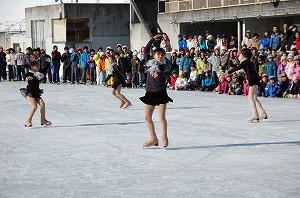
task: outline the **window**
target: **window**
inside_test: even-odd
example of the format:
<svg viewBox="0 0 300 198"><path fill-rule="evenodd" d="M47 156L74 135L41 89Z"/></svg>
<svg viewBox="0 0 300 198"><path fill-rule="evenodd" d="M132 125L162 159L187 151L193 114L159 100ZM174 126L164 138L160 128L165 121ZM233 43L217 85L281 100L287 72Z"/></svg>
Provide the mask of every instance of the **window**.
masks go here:
<svg viewBox="0 0 300 198"><path fill-rule="evenodd" d="M90 39L90 30L89 19L67 19L67 31L66 38L68 42L80 43L84 43L91 42Z"/></svg>
<svg viewBox="0 0 300 198"><path fill-rule="evenodd" d="M166 12L166 8L165 4L166 6L166 1L162 0L157 3L159 3L158 5L159 11L159 13L165 13Z"/></svg>
<svg viewBox="0 0 300 198"><path fill-rule="evenodd" d="M52 39L53 43L67 42L66 41L66 19L55 19L53 20L52 21Z"/></svg>
<svg viewBox="0 0 300 198"><path fill-rule="evenodd" d="M45 21L43 20L33 20L35 21L31 21L31 25L32 43L32 47L35 48L39 47L41 48L45 48L44 33L45 25Z"/></svg>

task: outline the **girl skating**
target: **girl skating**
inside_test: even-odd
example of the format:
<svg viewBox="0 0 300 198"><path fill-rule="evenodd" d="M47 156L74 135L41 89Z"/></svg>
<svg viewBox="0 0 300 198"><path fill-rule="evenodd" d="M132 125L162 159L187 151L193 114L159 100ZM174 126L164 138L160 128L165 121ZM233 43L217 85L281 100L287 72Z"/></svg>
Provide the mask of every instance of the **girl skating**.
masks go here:
<svg viewBox="0 0 300 198"><path fill-rule="evenodd" d="M140 99L145 105L145 118L150 135L150 139L144 143L144 148L148 148L152 146L159 146L159 141L156 134L154 124L152 118L155 107L156 105L158 108L159 117L162 136L161 140L162 144L163 149L164 148L168 147L169 141L168 143L167 123L166 116L166 112L167 102L174 102L168 95L166 90L167 84L167 77L171 75L171 66L166 64L165 57L166 53L164 49L160 48L155 48L152 52L154 59L150 60L150 50L153 44L158 43L161 39L161 35L157 35L152 39L150 40L145 48L145 59L147 68L146 92L145 96L141 97Z"/></svg>
<svg viewBox="0 0 300 198"><path fill-rule="evenodd" d="M245 71L248 79L249 85L249 91L248 96L252 109L252 115L248 121L253 122L258 122L261 120L267 119L267 114L257 97L258 85L260 84L260 80L258 72L255 67L252 61L251 60L252 54L251 50L246 48L247 49L242 49L239 57L240 63L238 66L228 72L229 74L242 69Z"/></svg>
<svg viewBox="0 0 300 198"><path fill-rule="evenodd" d="M26 98L31 105L32 107L30 111L27 119L25 123L25 127L28 128L32 127L32 119L37 109L38 104L40 106L41 122L41 126L50 126L52 123L46 119L45 114L45 103L43 99L41 97L42 91L39 87L39 84L42 79L43 81L44 75L41 73L37 71L39 71L39 67L37 62L36 61L32 61L30 65L30 69L28 73L26 75L27 81L28 79L28 84L26 88L25 94Z"/></svg>
<svg viewBox="0 0 300 198"><path fill-rule="evenodd" d="M122 85L125 85L126 83L126 78L123 72L121 67L117 65L116 61L115 61L113 56L109 56L108 59L109 64L108 66L107 73L107 77L105 81L106 84L112 77L113 84L112 85L113 90L112 94L120 100L120 108L123 109L127 109L131 107L132 105L130 101L122 94L121 93Z"/></svg>

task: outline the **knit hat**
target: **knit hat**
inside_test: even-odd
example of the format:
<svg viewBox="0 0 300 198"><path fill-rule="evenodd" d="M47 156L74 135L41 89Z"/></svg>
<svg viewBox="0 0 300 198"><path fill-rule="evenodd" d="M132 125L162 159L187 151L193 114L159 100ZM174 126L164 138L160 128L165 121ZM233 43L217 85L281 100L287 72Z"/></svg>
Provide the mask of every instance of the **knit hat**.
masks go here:
<svg viewBox="0 0 300 198"><path fill-rule="evenodd" d="M103 53L105 52L100 52L99 55L100 56L106 55Z"/></svg>
<svg viewBox="0 0 300 198"><path fill-rule="evenodd" d="M135 56L139 55L138 54L137 50L136 52L135 50L132 55Z"/></svg>
<svg viewBox="0 0 300 198"><path fill-rule="evenodd" d="M268 59L273 59L273 56L272 55L268 55L267 58Z"/></svg>
<svg viewBox="0 0 300 198"><path fill-rule="evenodd" d="M285 54L284 53L281 57L281 61L284 60L288 59L287 58Z"/></svg>
<svg viewBox="0 0 300 198"><path fill-rule="evenodd" d="M277 79L278 78L274 76L270 76L269 80L273 80L276 81Z"/></svg>
<svg viewBox="0 0 300 198"><path fill-rule="evenodd" d="M232 47L232 51L238 51L238 49L234 47L233 49Z"/></svg>
<svg viewBox="0 0 300 198"><path fill-rule="evenodd" d="M70 48L69 52L72 54L73 52L74 54L74 48Z"/></svg>
<svg viewBox="0 0 300 198"><path fill-rule="evenodd" d="M268 75L266 74L262 74L262 79L264 77L268 77Z"/></svg>
<svg viewBox="0 0 300 198"><path fill-rule="evenodd" d="M287 58L289 59L293 59L294 57L295 56L291 53L289 53Z"/></svg>

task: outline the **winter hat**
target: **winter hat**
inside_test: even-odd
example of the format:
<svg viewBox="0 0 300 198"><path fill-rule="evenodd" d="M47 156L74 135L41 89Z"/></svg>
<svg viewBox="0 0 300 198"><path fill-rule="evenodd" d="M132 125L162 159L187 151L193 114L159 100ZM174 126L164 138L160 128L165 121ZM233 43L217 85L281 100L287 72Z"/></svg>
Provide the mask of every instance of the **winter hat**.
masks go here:
<svg viewBox="0 0 300 198"><path fill-rule="evenodd" d="M139 55L138 54L137 50L136 52L135 50L132 55L135 56Z"/></svg>
<svg viewBox="0 0 300 198"><path fill-rule="evenodd" d="M299 59L300 58L297 54L295 57L294 55L294 59L295 61Z"/></svg>
<svg viewBox="0 0 300 198"><path fill-rule="evenodd" d="M296 49L296 45L291 45L291 50Z"/></svg>
<svg viewBox="0 0 300 198"><path fill-rule="evenodd" d="M105 55L104 52L100 52L99 55L100 56L104 56Z"/></svg>
<svg viewBox="0 0 300 198"><path fill-rule="evenodd" d="M208 35L207 38L207 40L212 40L213 38L213 36L212 35Z"/></svg>
<svg viewBox="0 0 300 198"><path fill-rule="evenodd" d="M268 79L268 75L266 74L262 74L262 78L265 77L267 77Z"/></svg>
<svg viewBox="0 0 300 198"><path fill-rule="evenodd" d="M233 49L232 47L232 51L238 51L238 49L234 47Z"/></svg>
<svg viewBox="0 0 300 198"><path fill-rule="evenodd" d="M116 48L117 47L118 49L118 47L122 48L122 45L121 44L117 44Z"/></svg>
<svg viewBox="0 0 300 198"><path fill-rule="evenodd" d="M272 55L268 55L267 58L268 59L273 59L273 56Z"/></svg>
<svg viewBox="0 0 300 198"><path fill-rule="evenodd" d="M69 52L72 53L74 53L74 48L70 48Z"/></svg>
<svg viewBox="0 0 300 198"><path fill-rule="evenodd" d="M291 53L289 53L287 58L289 59L293 59L294 57L295 56Z"/></svg>
<svg viewBox="0 0 300 198"><path fill-rule="evenodd" d="M128 47L127 46L123 46L122 49L128 49Z"/></svg>
<svg viewBox="0 0 300 198"><path fill-rule="evenodd" d="M198 40L202 40L203 38L200 34L198 37Z"/></svg>
<svg viewBox="0 0 300 198"><path fill-rule="evenodd" d="M287 58L285 54L284 53L281 57L281 61L284 60L288 59Z"/></svg>
<svg viewBox="0 0 300 198"><path fill-rule="evenodd" d="M269 80L273 80L276 81L277 79L278 78L274 76L270 76Z"/></svg>

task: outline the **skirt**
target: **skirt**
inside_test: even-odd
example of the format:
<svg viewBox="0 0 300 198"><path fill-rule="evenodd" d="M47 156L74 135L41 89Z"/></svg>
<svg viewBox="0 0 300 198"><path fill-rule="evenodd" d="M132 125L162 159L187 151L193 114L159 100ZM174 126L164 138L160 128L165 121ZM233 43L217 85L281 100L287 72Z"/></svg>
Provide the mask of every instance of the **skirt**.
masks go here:
<svg viewBox="0 0 300 198"><path fill-rule="evenodd" d="M26 99L27 99L27 95L30 94L34 97L32 98L36 98L36 99L40 98L43 93L43 91L41 88L39 91L31 92L27 92L29 91L25 88L21 88L20 91L21 95Z"/></svg>
<svg viewBox="0 0 300 198"><path fill-rule="evenodd" d="M168 95L166 91L157 92L153 92L147 91L145 95L146 96L140 97L140 99L143 103L148 105L157 106L161 104L166 104L173 101Z"/></svg>

